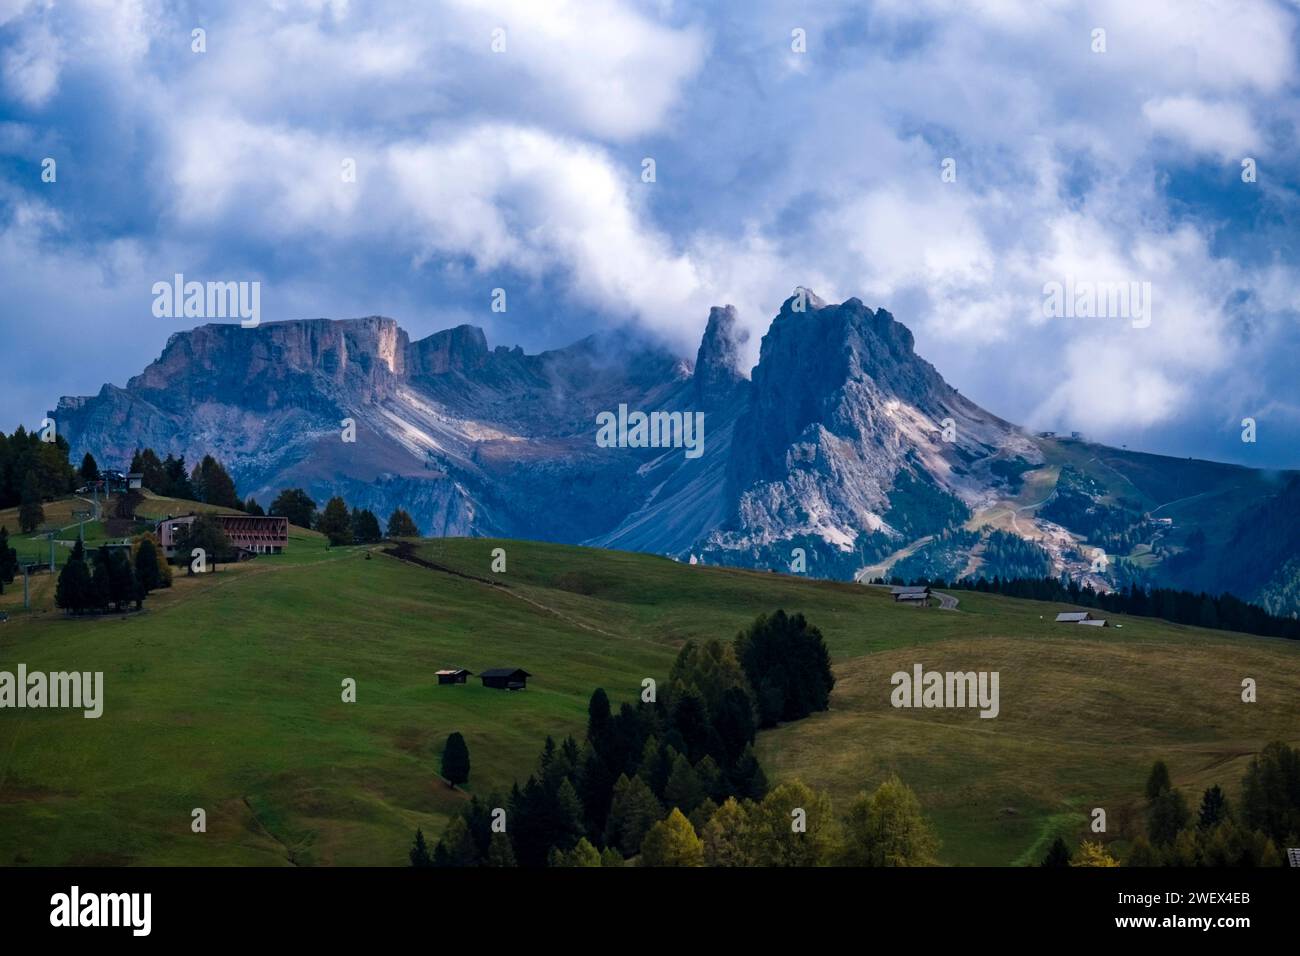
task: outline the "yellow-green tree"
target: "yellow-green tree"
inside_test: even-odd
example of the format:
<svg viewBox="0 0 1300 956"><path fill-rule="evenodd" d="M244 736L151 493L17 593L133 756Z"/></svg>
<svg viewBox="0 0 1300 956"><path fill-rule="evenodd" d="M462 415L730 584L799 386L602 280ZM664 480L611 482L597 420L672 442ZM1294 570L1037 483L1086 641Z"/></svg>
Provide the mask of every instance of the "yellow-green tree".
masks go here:
<svg viewBox="0 0 1300 956"><path fill-rule="evenodd" d="M739 802L733 797L729 797L713 814L702 832L706 864L712 867L739 867L751 865L747 850L749 838L748 804Z"/></svg>
<svg viewBox="0 0 1300 956"><path fill-rule="evenodd" d="M892 775L869 795L861 791L850 806L846 818L841 863L852 866L894 867L935 865L939 840L923 814L917 796L896 776Z"/></svg>
<svg viewBox="0 0 1300 956"><path fill-rule="evenodd" d="M1116 867L1120 865L1109 853L1103 844L1099 842L1084 841L1072 860L1071 865L1077 867Z"/></svg>
<svg viewBox="0 0 1300 956"><path fill-rule="evenodd" d="M644 866L700 867L705 866L703 844L686 817L675 807L667 818L654 824L642 842L640 863Z"/></svg>
<svg viewBox="0 0 1300 956"><path fill-rule="evenodd" d="M555 867L599 867L603 866L601 853L584 837L577 843L573 849L567 852L552 848L548 857L548 865Z"/></svg>
<svg viewBox="0 0 1300 956"><path fill-rule="evenodd" d="M748 832L746 842L746 853L752 865L776 867L804 867L829 865L833 860L839 840L839 828L829 798L823 793L816 792L798 780L779 784L748 812Z"/></svg>

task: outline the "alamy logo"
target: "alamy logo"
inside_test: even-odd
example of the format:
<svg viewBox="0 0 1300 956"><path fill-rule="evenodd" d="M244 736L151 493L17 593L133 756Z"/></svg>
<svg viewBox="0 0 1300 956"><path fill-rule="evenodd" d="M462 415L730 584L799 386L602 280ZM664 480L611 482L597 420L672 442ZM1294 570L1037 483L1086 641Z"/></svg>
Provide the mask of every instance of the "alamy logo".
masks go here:
<svg viewBox="0 0 1300 956"><path fill-rule="evenodd" d="M697 459L703 454L704 429L704 413L700 411L692 412L670 412L656 411L649 413L638 411L628 412L627 404L619 404L617 414L605 410L596 416L597 431L596 442L598 447L663 448L684 448L686 459Z"/></svg>
<svg viewBox="0 0 1300 956"><path fill-rule="evenodd" d="M83 709L85 719L98 719L103 713L103 672L34 672L28 673L26 665L19 663L16 674L8 671L0 671L0 708L56 708Z"/></svg>
<svg viewBox="0 0 1300 956"><path fill-rule="evenodd" d="M151 290L154 297L152 309L154 316L160 318L239 318L242 328L254 328L260 324L260 281L209 282L185 281L183 273L176 273L171 283L161 281L154 283Z"/></svg>
<svg viewBox="0 0 1300 956"><path fill-rule="evenodd" d="M1000 710L999 695L999 672L952 672L924 671L923 666L917 662L911 675L903 671L896 672L890 677L894 689L891 693L891 705L896 708L980 708L980 718L996 718Z"/></svg>
<svg viewBox="0 0 1300 956"><path fill-rule="evenodd" d="M1131 320L1132 328L1148 328L1151 323L1151 283L1147 281L1117 281L1111 282L1077 281L1072 277L1067 277L1066 282L1050 281L1043 285L1043 315L1048 318L1115 318Z"/></svg>
<svg viewBox="0 0 1300 956"><path fill-rule="evenodd" d="M130 927L136 937L148 936L151 931L151 893L81 893L78 886L73 885L68 893L56 893L51 898L50 925L56 927Z"/></svg>

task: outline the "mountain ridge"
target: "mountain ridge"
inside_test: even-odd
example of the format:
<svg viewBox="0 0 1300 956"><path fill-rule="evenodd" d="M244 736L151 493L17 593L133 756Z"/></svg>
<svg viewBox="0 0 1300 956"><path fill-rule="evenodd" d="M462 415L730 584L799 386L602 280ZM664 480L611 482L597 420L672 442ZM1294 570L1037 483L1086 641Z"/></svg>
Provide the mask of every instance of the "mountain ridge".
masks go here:
<svg viewBox="0 0 1300 956"><path fill-rule="evenodd" d="M1176 526L1148 515L1170 487L1222 500L1229 478L1195 463L1033 435L962 396L917 352L911 331L884 308L872 310L855 297L830 305L802 287L783 303L762 339L758 362L747 375L739 361L747 338L733 306L710 309L694 362L624 328L537 353L489 343L483 329L464 324L412 340L395 319L379 316L200 326L171 335L159 358L121 387L106 385L95 396L61 398L53 416L77 455L89 450L101 461L126 461L137 446L196 459L209 452L226 462L241 490L267 501L282 487L301 486L319 500L334 494L381 514L406 507L426 534L517 537L644 551L715 563L789 570L801 548L808 574L849 579L865 568L978 570L994 530L1024 539L1029 558L1103 588L1159 575L1188 551L1201 524L1216 542L1241 539L1233 520L1274 493L1263 473L1246 471L1225 520L1183 505ZM704 413L703 454L692 460L678 447L596 445L595 416L623 407L668 422L674 413ZM343 441L345 419L355 424L356 442Z"/></svg>

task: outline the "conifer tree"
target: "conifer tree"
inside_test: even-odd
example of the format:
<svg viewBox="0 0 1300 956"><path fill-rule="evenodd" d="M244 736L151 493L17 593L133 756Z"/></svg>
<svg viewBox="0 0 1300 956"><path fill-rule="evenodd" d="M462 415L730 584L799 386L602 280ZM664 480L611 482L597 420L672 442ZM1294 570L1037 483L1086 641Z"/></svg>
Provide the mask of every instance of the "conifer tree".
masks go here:
<svg viewBox="0 0 1300 956"><path fill-rule="evenodd" d="M441 775L453 789L467 782L470 774L470 757L466 743L461 733L453 732L447 739L441 759Z"/></svg>
<svg viewBox="0 0 1300 956"><path fill-rule="evenodd" d="M416 868L427 868L432 866L432 861L421 829L417 829L414 843L409 853L410 865Z"/></svg>
<svg viewBox="0 0 1300 956"><path fill-rule="evenodd" d="M666 819L656 822L647 833L641 846L641 865L654 867L704 867L704 855L703 844L688 820L679 809L674 808Z"/></svg>

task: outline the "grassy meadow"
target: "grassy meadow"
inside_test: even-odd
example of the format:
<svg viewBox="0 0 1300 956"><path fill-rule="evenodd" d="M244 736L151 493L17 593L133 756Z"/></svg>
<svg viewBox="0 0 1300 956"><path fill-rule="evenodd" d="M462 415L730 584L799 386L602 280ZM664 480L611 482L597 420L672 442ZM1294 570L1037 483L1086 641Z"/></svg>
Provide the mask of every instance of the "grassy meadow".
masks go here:
<svg viewBox="0 0 1300 956"><path fill-rule="evenodd" d="M634 700L643 677L663 678L685 639L730 638L762 610L803 611L825 634L838 679L830 712L760 734L758 752L771 780L795 776L830 791L838 806L895 770L916 790L945 843L940 857L949 864L1013 864L1035 859L1057 832L1080 837L1090 807L1107 806L1114 832L1155 758L1168 759L1176 785L1197 789L1218 781L1234 793L1246 760L1270 738L1300 743L1300 644L1117 617L1123 628L1101 630L1052 624L1058 606L963 592L957 612L896 606L882 589L756 572L687 566L657 557L546 544L468 539L419 542L419 555L469 577L433 570L362 548L328 548L320 536L294 529L289 550L194 579L178 574L175 588L151 596L143 614L73 620L52 608L52 590L34 590L35 609L0 626L0 669L104 671L105 707L98 721L72 711L0 710L0 864L401 865L417 825L434 836L466 795L437 779L438 756L448 732L464 733L473 765L466 791L484 793L528 776L546 735L582 734L590 691L602 685L614 701ZM1001 716L984 721L973 711L893 710L888 675L918 662L929 669L1000 670ZM434 670L455 664L472 670L518 665L535 675L521 694L436 684ZM1240 680L1249 675L1259 681L1259 703L1240 703ZM0 610L22 605L20 582L0 597ZM207 834L190 832L194 807L207 810ZM357 703L342 703L341 682L357 681ZM492 573L492 549L506 550L507 571Z"/></svg>

